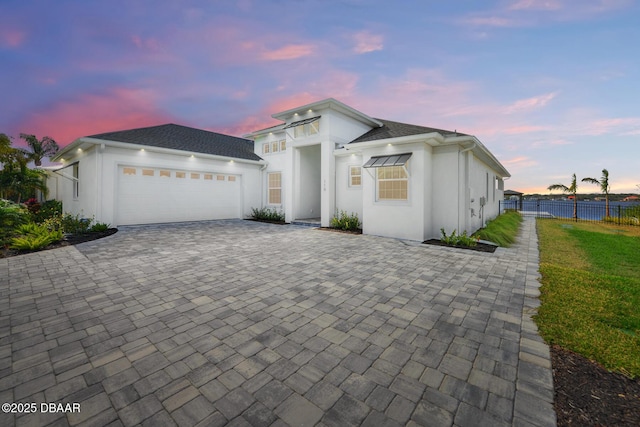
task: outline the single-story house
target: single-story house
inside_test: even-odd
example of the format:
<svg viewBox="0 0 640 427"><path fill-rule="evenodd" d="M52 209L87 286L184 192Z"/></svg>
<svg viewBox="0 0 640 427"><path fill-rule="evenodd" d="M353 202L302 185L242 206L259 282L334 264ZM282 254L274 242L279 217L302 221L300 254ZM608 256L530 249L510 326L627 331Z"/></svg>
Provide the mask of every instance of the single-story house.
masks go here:
<svg viewBox="0 0 640 427"><path fill-rule="evenodd" d="M440 236L440 229L473 232L499 214L499 201L503 199L503 181L510 174L482 143L472 135L370 117L334 99L328 99L271 115L282 124L253 132L240 138L172 124L107 133L80 138L59 152L53 159L64 164L49 176L50 195L63 201L64 210L116 226L122 225L248 217L253 208L269 207L281 210L288 222L316 220L326 227L337 212L356 213L362 222L364 233L419 241Z"/></svg>

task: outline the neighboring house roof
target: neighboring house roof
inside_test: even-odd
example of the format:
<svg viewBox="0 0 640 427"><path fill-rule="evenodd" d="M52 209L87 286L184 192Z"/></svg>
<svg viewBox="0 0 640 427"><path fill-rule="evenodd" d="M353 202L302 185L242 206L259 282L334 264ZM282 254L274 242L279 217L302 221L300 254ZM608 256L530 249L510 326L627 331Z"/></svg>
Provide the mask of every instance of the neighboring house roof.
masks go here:
<svg viewBox="0 0 640 427"><path fill-rule="evenodd" d="M439 133L443 136L469 136L465 134L452 131L415 125L386 120L377 118L377 120L383 123L383 126L372 129L349 143L356 143L393 138L431 133Z"/></svg>
<svg viewBox="0 0 640 427"><path fill-rule="evenodd" d="M163 125L90 135L85 138L122 142L139 145L157 147L191 152L258 161L263 160L254 153L254 142L246 139L174 124L165 124Z"/></svg>
<svg viewBox="0 0 640 427"><path fill-rule="evenodd" d="M509 196L513 195L517 196L521 196L525 193L523 193L513 190L507 189L509 190L505 190L503 194L506 196Z"/></svg>

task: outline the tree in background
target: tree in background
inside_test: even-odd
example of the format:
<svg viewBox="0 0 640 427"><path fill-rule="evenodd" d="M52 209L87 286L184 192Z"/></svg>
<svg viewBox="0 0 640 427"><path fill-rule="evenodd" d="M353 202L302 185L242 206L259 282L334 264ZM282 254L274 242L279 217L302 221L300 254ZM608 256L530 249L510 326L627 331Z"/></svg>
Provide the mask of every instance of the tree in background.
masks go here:
<svg viewBox="0 0 640 427"><path fill-rule="evenodd" d="M11 146L11 137L3 133L0 133L0 165L3 164L2 157L14 149Z"/></svg>
<svg viewBox="0 0 640 427"><path fill-rule="evenodd" d="M573 213L573 217L576 222L578 218L577 215L577 187L578 189L576 174L575 176L575 172L572 176L572 180L571 185L567 187L566 185L562 184L558 184L550 185L547 189L551 191L556 190L560 190L564 193L568 193L573 195L574 207Z"/></svg>
<svg viewBox="0 0 640 427"><path fill-rule="evenodd" d="M46 181L46 175L44 171L30 169L27 165L33 158L30 153L25 150L17 148L11 146L11 138L5 134L0 134L0 165L2 169L0 171L0 198L5 198L20 203L21 200L30 198L35 196L36 190L40 190L45 196L47 192Z"/></svg>
<svg viewBox="0 0 640 427"><path fill-rule="evenodd" d="M609 184L609 174L607 169L602 169L602 177L598 180L594 178L587 177L582 179L582 182L587 182L592 184L599 185L602 192L605 196L606 204L606 218L610 217L609 198L610 185Z"/></svg>
<svg viewBox="0 0 640 427"><path fill-rule="evenodd" d="M31 151L29 155L30 160L33 160L36 166L41 166L43 157L51 157L56 154L59 149L59 147L55 140L47 136L44 137L39 141L35 135L21 133L19 137L26 141Z"/></svg>

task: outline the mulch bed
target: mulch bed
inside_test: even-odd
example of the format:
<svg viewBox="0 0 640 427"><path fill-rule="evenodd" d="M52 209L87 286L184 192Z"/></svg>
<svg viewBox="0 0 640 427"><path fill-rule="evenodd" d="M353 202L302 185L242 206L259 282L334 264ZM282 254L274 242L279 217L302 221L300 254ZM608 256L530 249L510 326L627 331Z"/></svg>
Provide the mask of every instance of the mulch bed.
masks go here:
<svg viewBox="0 0 640 427"><path fill-rule="evenodd" d="M336 228L330 227L317 227L317 229L327 231L349 234L356 234L354 235L362 234L362 229L352 230L344 230Z"/></svg>
<svg viewBox="0 0 640 427"><path fill-rule="evenodd" d="M498 246L483 243L479 242L474 246L450 245L439 240L435 239L431 239L423 242L425 244L455 248L471 250L481 252L494 253Z"/></svg>
<svg viewBox="0 0 640 427"><path fill-rule="evenodd" d="M115 234L118 230L117 228L111 228L101 232L92 232L81 234L66 235L62 240L50 245L41 250L47 250L66 246L73 245L95 240ZM20 255L28 253L37 252L35 251L23 251L5 248L0 248L0 258L3 258Z"/></svg>
<svg viewBox="0 0 640 427"><path fill-rule="evenodd" d="M278 221L262 219L249 218L245 218L245 220L257 222L260 222L274 224L283 225L290 224L283 221Z"/></svg>
<svg viewBox="0 0 640 427"><path fill-rule="evenodd" d="M596 363L580 355L554 345L551 349L551 354L555 394L554 403L558 426L640 426L640 379L631 379L621 374L608 371Z"/></svg>

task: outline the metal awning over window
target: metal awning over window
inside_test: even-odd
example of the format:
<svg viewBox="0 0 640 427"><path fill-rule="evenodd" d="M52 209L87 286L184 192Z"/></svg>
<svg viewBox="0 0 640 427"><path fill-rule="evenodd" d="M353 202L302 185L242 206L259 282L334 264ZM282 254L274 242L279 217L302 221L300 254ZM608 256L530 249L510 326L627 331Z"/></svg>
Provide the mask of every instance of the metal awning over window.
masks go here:
<svg viewBox="0 0 640 427"><path fill-rule="evenodd" d="M391 166L404 166L412 155L412 153L405 153L401 154L398 154L382 156L375 156L370 158L363 166L365 168L388 167Z"/></svg>
<svg viewBox="0 0 640 427"><path fill-rule="evenodd" d="M309 118L302 120L293 122L288 125L283 128L286 129L315 122L321 118L321 116L317 116L315 117Z"/></svg>

